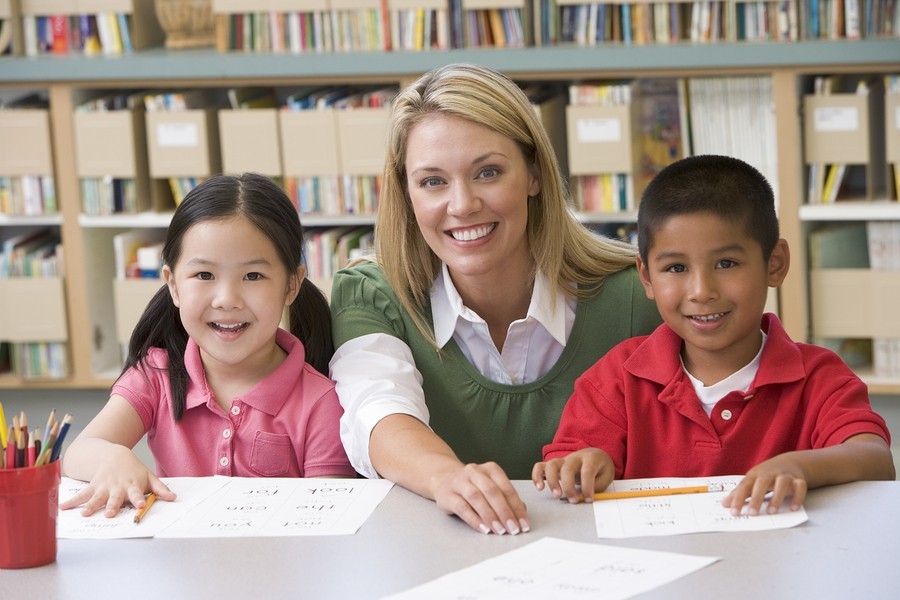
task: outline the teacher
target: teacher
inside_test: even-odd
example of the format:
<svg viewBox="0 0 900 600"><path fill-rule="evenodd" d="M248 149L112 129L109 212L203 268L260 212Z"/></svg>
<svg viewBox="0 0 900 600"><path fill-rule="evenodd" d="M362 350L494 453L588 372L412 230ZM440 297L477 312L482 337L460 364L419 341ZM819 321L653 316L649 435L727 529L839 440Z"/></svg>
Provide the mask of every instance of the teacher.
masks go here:
<svg viewBox="0 0 900 600"><path fill-rule="evenodd" d="M384 477L429 499L483 533L512 534L530 530L526 509L508 479L528 479L543 445L551 441L576 378L620 340L651 332L661 321L654 305L647 300L634 268L634 247L596 235L579 223L570 210L565 185L550 141L525 94L508 77L484 67L456 64L430 72L402 91L392 104L385 172L376 223L376 260L358 263L335 274L332 293L335 348L330 371L345 412L341 421L341 438L353 466L366 477Z"/></svg>

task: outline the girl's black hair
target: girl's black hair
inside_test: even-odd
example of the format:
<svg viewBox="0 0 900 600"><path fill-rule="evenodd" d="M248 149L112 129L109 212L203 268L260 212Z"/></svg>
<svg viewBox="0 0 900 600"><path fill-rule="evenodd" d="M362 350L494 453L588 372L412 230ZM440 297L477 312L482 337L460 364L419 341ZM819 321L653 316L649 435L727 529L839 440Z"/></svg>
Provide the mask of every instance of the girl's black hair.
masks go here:
<svg viewBox="0 0 900 600"><path fill-rule="evenodd" d="M218 175L205 180L191 190L177 208L170 223L162 252L163 263L173 268L180 257L184 235L196 224L211 220L243 216L271 240L289 276L295 276L296 269L302 262L304 245L302 228L296 208L281 188L264 175L246 173L240 176ZM123 373L132 368L139 367L151 348L156 347L166 349L174 420L179 421L185 408L188 378L184 363L184 357L188 336L166 285L161 287L149 302L131 335ZM308 278L304 278L299 293L288 309L290 330L304 345L307 361L318 371L327 376L329 362L334 352L329 304L324 295Z"/></svg>

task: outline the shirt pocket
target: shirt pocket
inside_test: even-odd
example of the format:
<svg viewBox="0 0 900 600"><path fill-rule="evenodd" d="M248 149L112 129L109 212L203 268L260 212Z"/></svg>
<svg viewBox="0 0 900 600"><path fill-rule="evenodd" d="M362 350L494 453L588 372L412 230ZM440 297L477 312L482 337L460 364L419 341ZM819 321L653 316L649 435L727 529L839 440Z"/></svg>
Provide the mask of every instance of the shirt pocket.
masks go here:
<svg viewBox="0 0 900 600"><path fill-rule="evenodd" d="M293 451L290 436L260 431L254 437L250 459L250 469L258 475L266 477L274 477L286 475L289 470Z"/></svg>

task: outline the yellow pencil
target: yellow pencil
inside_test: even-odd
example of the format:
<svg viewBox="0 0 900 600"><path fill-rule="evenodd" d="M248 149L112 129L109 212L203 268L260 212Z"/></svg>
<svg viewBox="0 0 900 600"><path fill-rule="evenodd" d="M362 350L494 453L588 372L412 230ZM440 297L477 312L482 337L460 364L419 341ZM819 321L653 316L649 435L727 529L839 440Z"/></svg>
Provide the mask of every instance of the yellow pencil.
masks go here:
<svg viewBox="0 0 900 600"><path fill-rule="evenodd" d="M139 509L135 514L134 519L134 523L140 523L155 501L157 497L155 493L151 492L146 498L146 502L143 508Z"/></svg>
<svg viewBox="0 0 900 600"><path fill-rule="evenodd" d="M713 486L702 485L696 486L665 488L611 492L602 492L594 494L594 500L606 500L663 496L683 494L704 493L712 491L720 491Z"/></svg>
<svg viewBox="0 0 900 600"><path fill-rule="evenodd" d="M3 408L2 403L0 403L0 445L5 449L7 442L7 425Z"/></svg>

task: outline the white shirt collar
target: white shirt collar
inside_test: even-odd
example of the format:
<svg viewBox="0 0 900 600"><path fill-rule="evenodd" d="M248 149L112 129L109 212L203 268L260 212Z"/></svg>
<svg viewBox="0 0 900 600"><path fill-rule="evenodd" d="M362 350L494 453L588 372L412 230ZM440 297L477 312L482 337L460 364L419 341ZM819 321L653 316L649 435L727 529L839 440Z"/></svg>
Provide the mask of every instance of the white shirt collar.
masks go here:
<svg viewBox="0 0 900 600"><path fill-rule="evenodd" d="M484 321L478 315L464 305L462 299L453 283L446 265L442 263L441 273L435 280L431 293L432 316L437 347L443 347L453 336L459 318L471 321ZM566 345L566 314L567 304L565 294L557 288L546 275L537 271L532 295L526 318L533 318L561 345Z"/></svg>

